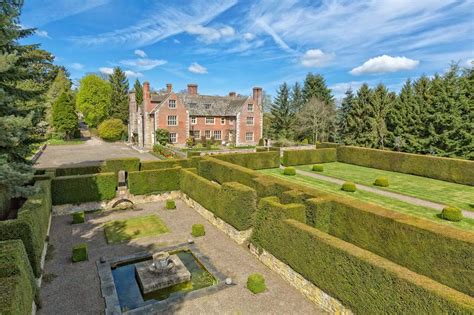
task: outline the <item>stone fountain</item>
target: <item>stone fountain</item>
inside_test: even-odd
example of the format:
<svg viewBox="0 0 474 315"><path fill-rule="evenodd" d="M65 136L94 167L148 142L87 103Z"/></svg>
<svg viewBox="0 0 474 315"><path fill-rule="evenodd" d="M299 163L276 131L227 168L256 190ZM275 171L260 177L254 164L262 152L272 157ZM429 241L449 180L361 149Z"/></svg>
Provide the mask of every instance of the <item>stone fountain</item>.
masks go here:
<svg viewBox="0 0 474 315"><path fill-rule="evenodd" d="M140 287L143 293L146 294L157 290L162 289L178 284L189 281L191 278L191 274L184 265L177 255L170 255L166 252L159 252L154 254L153 254L151 263L149 260L135 264L137 278Z"/></svg>

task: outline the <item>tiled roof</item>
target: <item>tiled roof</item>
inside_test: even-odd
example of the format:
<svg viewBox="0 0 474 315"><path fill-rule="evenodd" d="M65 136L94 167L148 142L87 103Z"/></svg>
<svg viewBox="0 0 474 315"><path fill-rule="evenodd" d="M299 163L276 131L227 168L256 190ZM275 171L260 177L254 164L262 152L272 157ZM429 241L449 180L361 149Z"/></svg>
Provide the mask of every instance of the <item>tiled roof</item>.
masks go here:
<svg viewBox="0 0 474 315"><path fill-rule="evenodd" d="M247 99L242 97L215 96L199 95L191 95L182 93L177 95L188 110L190 115L195 116L235 116L240 110Z"/></svg>
<svg viewBox="0 0 474 315"><path fill-rule="evenodd" d="M169 94L168 93L166 94L151 93L151 102L162 103L160 102L164 101Z"/></svg>

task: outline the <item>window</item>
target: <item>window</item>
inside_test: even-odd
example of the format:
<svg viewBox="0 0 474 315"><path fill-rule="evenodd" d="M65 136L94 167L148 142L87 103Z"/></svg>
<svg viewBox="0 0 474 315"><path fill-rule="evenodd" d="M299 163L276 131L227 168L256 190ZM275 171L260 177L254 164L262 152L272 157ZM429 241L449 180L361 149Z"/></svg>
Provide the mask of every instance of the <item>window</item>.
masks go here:
<svg viewBox="0 0 474 315"><path fill-rule="evenodd" d="M222 139L222 135L221 130L218 130L214 131L214 139L216 140L220 140Z"/></svg>
<svg viewBox="0 0 474 315"><path fill-rule="evenodd" d="M204 104L205 109L207 110L211 108L211 104Z"/></svg>
<svg viewBox="0 0 474 315"><path fill-rule="evenodd" d="M177 133L169 133L169 139L170 143L177 143Z"/></svg>
<svg viewBox="0 0 474 315"><path fill-rule="evenodd" d="M171 115L167 117L167 120L168 126L176 126L177 124L177 116L173 115Z"/></svg>
<svg viewBox="0 0 474 315"><path fill-rule="evenodd" d="M253 141L254 139L254 133L252 132L246 132L246 141Z"/></svg>
<svg viewBox="0 0 474 315"><path fill-rule="evenodd" d="M253 112L253 104L248 104L247 110L249 111L247 112Z"/></svg>
<svg viewBox="0 0 474 315"><path fill-rule="evenodd" d="M254 125L254 117L247 117L246 120L246 124L249 125Z"/></svg>
<svg viewBox="0 0 474 315"><path fill-rule="evenodd" d="M168 102L170 110L171 109L176 109L176 100L170 100Z"/></svg>
<svg viewBox="0 0 474 315"><path fill-rule="evenodd" d="M221 120L221 125L225 125L225 117L222 117Z"/></svg>
<svg viewBox="0 0 474 315"><path fill-rule="evenodd" d="M195 108L197 104L195 103L188 103L188 106L191 108Z"/></svg>
<svg viewBox="0 0 474 315"><path fill-rule="evenodd" d="M190 132L192 133L191 134L193 138L198 139L200 138L200 130L194 130Z"/></svg>
<svg viewBox="0 0 474 315"><path fill-rule="evenodd" d="M191 119L191 124L193 125L197 124L197 117L196 116L192 116Z"/></svg>
<svg viewBox="0 0 474 315"><path fill-rule="evenodd" d="M215 118L213 117L206 117L205 120L205 124L208 125L214 125L215 123Z"/></svg>
<svg viewBox="0 0 474 315"><path fill-rule="evenodd" d="M205 130L205 135L206 139L210 139L211 137L211 131L209 130Z"/></svg>
<svg viewBox="0 0 474 315"><path fill-rule="evenodd" d="M234 125L234 121L231 117L229 120L229 125Z"/></svg>

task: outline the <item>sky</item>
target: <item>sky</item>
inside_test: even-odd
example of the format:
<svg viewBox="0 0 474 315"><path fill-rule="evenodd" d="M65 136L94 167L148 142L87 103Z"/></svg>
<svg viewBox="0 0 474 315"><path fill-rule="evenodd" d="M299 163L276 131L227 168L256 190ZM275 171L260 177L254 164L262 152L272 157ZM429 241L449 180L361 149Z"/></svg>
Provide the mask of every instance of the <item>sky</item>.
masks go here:
<svg viewBox="0 0 474 315"><path fill-rule="evenodd" d="M54 53L56 64L66 66L73 80L79 80L84 74L94 72L110 73L116 65L125 70L131 84L137 79L150 82L152 88L159 90L172 82L175 92L184 89L189 82L198 84L200 94L224 95L232 91L248 96L254 86L261 86L269 95L275 95L277 87L284 81L292 85L297 81L302 82L308 72L322 74L336 97L340 98L348 87L356 89L365 81L372 87L382 82L391 90L398 91L407 78L415 79L424 74L444 73L452 61L468 67L474 58L474 1L438 0L329 1L263 0L245 1L229 0L175 1L139 0L27 0L23 8L20 23L25 27L37 27L36 34L24 41L31 43L40 43L42 48Z"/></svg>

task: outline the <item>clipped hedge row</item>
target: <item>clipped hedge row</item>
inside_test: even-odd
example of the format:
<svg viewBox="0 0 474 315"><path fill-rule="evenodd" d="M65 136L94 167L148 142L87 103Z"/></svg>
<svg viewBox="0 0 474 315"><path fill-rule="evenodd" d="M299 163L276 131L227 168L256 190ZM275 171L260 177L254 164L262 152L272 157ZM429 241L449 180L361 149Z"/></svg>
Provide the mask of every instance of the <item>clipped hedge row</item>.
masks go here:
<svg viewBox="0 0 474 315"><path fill-rule="evenodd" d="M328 142L320 142L322 143L317 143L316 146L317 149L328 148L337 148L343 145L343 144Z"/></svg>
<svg viewBox="0 0 474 315"><path fill-rule="evenodd" d="M253 179L259 175L257 172L241 166L209 157L207 157L200 161L198 168L198 174L210 180L215 181L221 184L225 182L238 182L245 185L252 187L255 185Z"/></svg>
<svg viewBox="0 0 474 315"><path fill-rule="evenodd" d="M141 162L140 167L140 171L146 170L150 170L163 169L172 168L178 166L185 168L188 168L193 167L193 161L190 159L168 159L170 160L150 161L145 161Z"/></svg>
<svg viewBox="0 0 474 315"><path fill-rule="evenodd" d="M115 159L109 159L105 161L103 166L102 168L102 172L113 172L117 174L120 170L123 170L128 172L133 171L139 171L140 169L140 159L138 158L119 158Z"/></svg>
<svg viewBox="0 0 474 315"><path fill-rule="evenodd" d="M254 170L264 169L275 168L279 167L280 163L280 157L279 152L273 151L268 152L246 153L239 153L227 154L215 155L214 158L235 164Z"/></svg>
<svg viewBox="0 0 474 315"><path fill-rule="evenodd" d="M19 211L16 219L3 221L0 222L0 241L18 239L22 241L35 276L40 276L41 272L40 262L49 223L49 219L51 214L51 203L50 180L44 180L35 182L35 186L39 191L34 195L28 198Z"/></svg>
<svg viewBox="0 0 474 315"><path fill-rule="evenodd" d="M438 157L389 151L349 146L343 146L337 148L338 161L351 164L391 171L416 175L462 184L474 186L474 161Z"/></svg>
<svg viewBox="0 0 474 315"><path fill-rule="evenodd" d="M300 165L320 163L334 162L337 161L337 153L336 149L332 148L325 149L301 150L287 150L283 152L283 156L282 163L285 166Z"/></svg>
<svg viewBox="0 0 474 315"><path fill-rule="evenodd" d="M99 173L101 174L83 175L58 177L52 180L52 189L53 205L68 204L70 203L75 204L94 201L109 200L114 198L115 196L117 184L117 177L115 173Z"/></svg>
<svg viewBox="0 0 474 315"><path fill-rule="evenodd" d="M308 223L334 236L384 257L394 262L474 297L474 238L472 232L463 231L400 213L390 211L375 205L371 205L357 200L338 199L331 201L316 199L306 200L308 217L316 218L308 221Z"/></svg>
<svg viewBox="0 0 474 315"><path fill-rule="evenodd" d="M287 264L321 289L339 300L357 314L407 314L470 313L474 311L474 298L434 281L424 276L417 274L386 259L304 224L301 219L294 218L296 212L287 210L289 205L281 205L275 197L269 197L261 200L258 208L251 241L259 248L263 248ZM305 207L301 204L293 204L295 209L301 209L297 212L300 216Z"/></svg>
<svg viewBox="0 0 474 315"><path fill-rule="evenodd" d="M25 249L21 240L12 240L0 242L0 314L12 314L27 315L31 314L33 302L37 293L37 289L35 280L31 266L28 262L28 258Z"/></svg>
<svg viewBox="0 0 474 315"><path fill-rule="evenodd" d="M172 191L179 190L180 186L179 184L181 167L177 167L173 168L130 172L128 172L128 185L130 193L137 195L149 194L150 193L166 191Z"/></svg>
<svg viewBox="0 0 474 315"><path fill-rule="evenodd" d="M61 167L56 169L55 172L55 176L58 177L66 176L81 175L93 174L100 173L101 171L102 166L100 165L91 165L87 166L67 167Z"/></svg>
<svg viewBox="0 0 474 315"><path fill-rule="evenodd" d="M212 196L219 196L220 190L220 185L216 183L210 181L198 175L190 170L183 169L181 170L180 189L181 191L210 211L214 212L217 208L217 198L212 198Z"/></svg>

